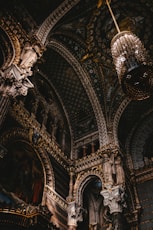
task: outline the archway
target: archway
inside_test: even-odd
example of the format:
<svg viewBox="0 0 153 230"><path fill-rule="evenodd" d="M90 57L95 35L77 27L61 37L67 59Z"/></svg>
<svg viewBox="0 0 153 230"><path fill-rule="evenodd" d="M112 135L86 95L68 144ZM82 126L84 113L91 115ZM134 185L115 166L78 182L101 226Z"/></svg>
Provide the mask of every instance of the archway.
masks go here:
<svg viewBox="0 0 153 230"><path fill-rule="evenodd" d="M100 193L102 189L102 183L99 177L95 176L88 180L84 187L84 190L82 194L83 196L83 211L84 209L83 216L83 221L78 223L78 230L84 229L85 230L105 230L108 226L109 215L107 211L108 211L106 207L104 207L103 201L103 197Z"/></svg>
<svg viewBox="0 0 153 230"><path fill-rule="evenodd" d="M34 150L30 145L23 141L14 141L13 143L8 146L7 153L0 162L0 184L2 188L3 193L10 195L15 195L15 197L20 199L27 203L28 204L37 205L41 203L42 199L43 192L44 186L44 180L43 169L39 159L38 159L37 155ZM2 193L0 193L1 197L2 199Z"/></svg>

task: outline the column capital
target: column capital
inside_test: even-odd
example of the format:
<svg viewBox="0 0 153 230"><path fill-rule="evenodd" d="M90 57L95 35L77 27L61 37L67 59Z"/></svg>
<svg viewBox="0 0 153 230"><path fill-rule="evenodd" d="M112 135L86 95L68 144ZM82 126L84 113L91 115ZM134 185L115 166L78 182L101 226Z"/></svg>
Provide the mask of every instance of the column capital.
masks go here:
<svg viewBox="0 0 153 230"><path fill-rule="evenodd" d="M113 213L119 213L123 211L123 207L125 207L125 199L124 201L125 189L123 187L119 186L115 186L109 189L106 189L101 191L101 194L104 198L104 206L108 206L110 210L111 215Z"/></svg>

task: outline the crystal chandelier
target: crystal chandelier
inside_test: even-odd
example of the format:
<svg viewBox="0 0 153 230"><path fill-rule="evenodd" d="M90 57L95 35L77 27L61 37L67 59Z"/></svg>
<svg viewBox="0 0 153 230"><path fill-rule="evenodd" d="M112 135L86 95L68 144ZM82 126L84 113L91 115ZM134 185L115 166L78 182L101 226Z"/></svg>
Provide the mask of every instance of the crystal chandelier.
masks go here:
<svg viewBox="0 0 153 230"><path fill-rule="evenodd" d="M149 60L147 52L139 38L136 35L129 31L123 31L121 32L118 26L112 11L109 3L108 0L106 0L106 2L113 20L116 27L118 33L115 35L111 42L111 51L113 60L116 70L118 76L119 82L121 85L124 93L132 99L135 100L141 100L145 99L149 97L153 94L153 69L152 64Z"/></svg>

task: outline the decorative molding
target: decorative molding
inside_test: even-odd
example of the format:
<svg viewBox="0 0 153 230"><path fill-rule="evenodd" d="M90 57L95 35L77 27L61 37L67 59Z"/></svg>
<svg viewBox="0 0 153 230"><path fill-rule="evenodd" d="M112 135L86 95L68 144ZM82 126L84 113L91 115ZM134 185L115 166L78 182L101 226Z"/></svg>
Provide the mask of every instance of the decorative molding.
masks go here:
<svg viewBox="0 0 153 230"><path fill-rule="evenodd" d="M101 155L99 155L98 150L97 152L90 155L82 158L78 160L76 160L75 165L75 173L79 173L84 170L90 169L97 166L97 165L101 165L102 163Z"/></svg>
<svg viewBox="0 0 153 230"><path fill-rule="evenodd" d="M102 185L104 180L102 170L102 166L100 165L101 166L94 167L86 171L82 172L77 175L76 182L75 182L73 195L74 199L78 205L81 205L79 206L83 207L83 192L86 184L90 182L92 178L97 177L101 180L102 183Z"/></svg>
<svg viewBox="0 0 153 230"><path fill-rule="evenodd" d="M57 193L56 192L53 188L47 185L45 186L46 196L49 200L51 200L57 203L63 210L67 210L67 202Z"/></svg>
<svg viewBox="0 0 153 230"><path fill-rule="evenodd" d="M45 44L47 38L51 30L61 18L77 4L80 0L72 0L74 1L69 0L65 0L54 12L50 14L47 18L42 24L36 32L37 33L35 33L38 38L41 42L43 44Z"/></svg>
<svg viewBox="0 0 153 230"><path fill-rule="evenodd" d="M121 116L127 106L130 102L131 100L129 98L125 98L120 104L120 105L118 109L115 114L113 122L113 131L114 141L116 145L119 145L118 140L118 127Z"/></svg>

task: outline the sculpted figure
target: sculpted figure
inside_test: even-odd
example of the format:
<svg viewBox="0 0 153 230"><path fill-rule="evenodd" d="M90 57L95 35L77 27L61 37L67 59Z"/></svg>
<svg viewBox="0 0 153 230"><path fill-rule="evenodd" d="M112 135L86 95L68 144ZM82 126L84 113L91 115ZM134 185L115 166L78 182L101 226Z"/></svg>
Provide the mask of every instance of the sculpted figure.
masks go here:
<svg viewBox="0 0 153 230"><path fill-rule="evenodd" d="M104 176L105 184L106 188L107 186L111 187L113 184L113 179L112 175L113 173L112 169L113 165L112 159L106 154L104 154L103 159L103 168Z"/></svg>
<svg viewBox="0 0 153 230"><path fill-rule="evenodd" d="M120 156L117 156L116 160L115 158L115 163L116 177L116 184L118 185L126 183L125 182L125 176L122 164L122 160Z"/></svg>
<svg viewBox="0 0 153 230"><path fill-rule="evenodd" d="M20 67L24 69L30 69L37 60L39 53L39 47L35 45L33 46L32 47L28 41L25 45L21 54L21 60Z"/></svg>
<svg viewBox="0 0 153 230"><path fill-rule="evenodd" d="M88 196L88 204L89 220L89 229L92 230L98 230L102 228L104 220L103 217L104 208L103 203L103 198L99 192L100 191L97 191L93 189L90 191L89 192L87 196Z"/></svg>

